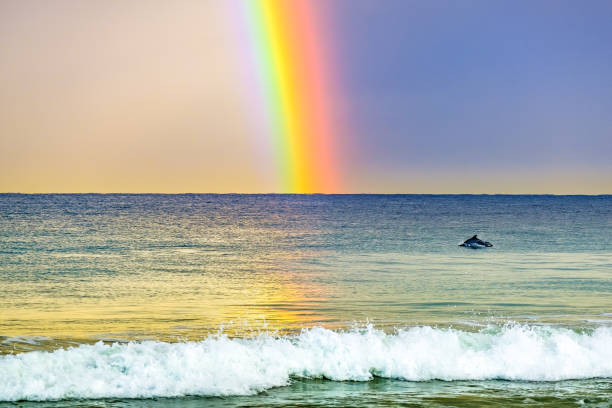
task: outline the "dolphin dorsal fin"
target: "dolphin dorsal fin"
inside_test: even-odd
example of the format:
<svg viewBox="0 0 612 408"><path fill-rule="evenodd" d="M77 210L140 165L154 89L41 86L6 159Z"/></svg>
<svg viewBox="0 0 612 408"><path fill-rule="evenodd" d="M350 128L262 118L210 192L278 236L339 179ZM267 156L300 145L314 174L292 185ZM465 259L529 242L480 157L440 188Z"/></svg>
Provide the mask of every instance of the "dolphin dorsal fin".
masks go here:
<svg viewBox="0 0 612 408"><path fill-rule="evenodd" d="M478 235L474 235L471 239L478 239L477 236Z"/></svg>

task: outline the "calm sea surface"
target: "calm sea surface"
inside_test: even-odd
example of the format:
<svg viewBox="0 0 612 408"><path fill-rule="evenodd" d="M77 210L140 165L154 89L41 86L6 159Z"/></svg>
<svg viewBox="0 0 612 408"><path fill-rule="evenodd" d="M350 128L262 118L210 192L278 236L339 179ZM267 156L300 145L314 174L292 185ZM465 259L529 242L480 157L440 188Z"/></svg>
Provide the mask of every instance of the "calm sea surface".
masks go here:
<svg viewBox="0 0 612 408"><path fill-rule="evenodd" d="M0 195L0 406L48 407L369 406L611 406L612 402L612 196L300 195ZM473 234L494 244L492 248L474 250L457 246Z"/></svg>

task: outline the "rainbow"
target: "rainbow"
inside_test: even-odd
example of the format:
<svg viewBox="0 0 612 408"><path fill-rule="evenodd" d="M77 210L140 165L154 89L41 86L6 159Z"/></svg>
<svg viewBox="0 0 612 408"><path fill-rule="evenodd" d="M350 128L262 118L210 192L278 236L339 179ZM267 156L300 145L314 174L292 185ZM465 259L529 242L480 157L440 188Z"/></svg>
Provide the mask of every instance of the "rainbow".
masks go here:
<svg viewBox="0 0 612 408"><path fill-rule="evenodd" d="M246 0L244 4L249 28L249 42L254 50L256 77L260 91L261 103L265 104L271 143L273 148L280 187L283 192L300 193L326 193L339 191L338 178L339 165L337 155L339 127L334 101L338 91L332 86L336 83L334 76L332 55L329 49L328 28L328 9L325 1L301 0Z"/></svg>

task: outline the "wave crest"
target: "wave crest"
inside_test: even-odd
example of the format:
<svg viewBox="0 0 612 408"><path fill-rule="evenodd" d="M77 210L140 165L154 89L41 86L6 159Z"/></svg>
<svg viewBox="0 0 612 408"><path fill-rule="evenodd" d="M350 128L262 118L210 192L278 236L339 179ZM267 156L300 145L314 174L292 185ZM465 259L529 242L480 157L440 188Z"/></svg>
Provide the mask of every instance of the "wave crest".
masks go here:
<svg viewBox="0 0 612 408"><path fill-rule="evenodd" d="M253 394L274 387L287 385L292 377L321 378L338 381L368 381L375 376L413 381L442 380L483 380L494 379L540 381L551 381L612 376L612 328L600 327L587 334L561 328L515 325L499 328L489 328L476 332L434 328L427 326L402 329L391 335L370 327L348 331L334 331L322 328L306 329L299 336L281 337L266 335L245 339L231 339L225 336L214 336L198 342L170 343L151 341L108 344L100 343L46 352L38 351L0 357L0 401L33 400L54 400L72 398L134 398L183 396L187 395L220 396Z"/></svg>

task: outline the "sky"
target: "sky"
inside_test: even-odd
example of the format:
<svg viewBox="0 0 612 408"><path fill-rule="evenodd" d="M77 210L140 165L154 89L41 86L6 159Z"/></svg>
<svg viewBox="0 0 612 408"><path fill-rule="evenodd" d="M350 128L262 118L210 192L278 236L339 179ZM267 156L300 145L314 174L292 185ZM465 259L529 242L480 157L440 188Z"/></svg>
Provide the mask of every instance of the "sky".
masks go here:
<svg viewBox="0 0 612 408"><path fill-rule="evenodd" d="M311 0L308 5L325 18L304 25L327 53L312 53L330 74L317 97L300 105L325 106L334 131L325 137L333 138L335 185L315 183L308 192L343 193L524 193L591 194L612 193L612 3L608 1L507 1ZM288 192L274 147L268 99L256 90L268 87L257 72L258 47L249 28L248 0L158 1L0 0L0 192L180 192L251 193ZM302 44L288 42L297 66L308 60ZM299 17L292 16L287 26L300 25ZM316 169L320 161L313 155L309 169Z"/></svg>

